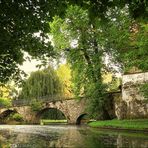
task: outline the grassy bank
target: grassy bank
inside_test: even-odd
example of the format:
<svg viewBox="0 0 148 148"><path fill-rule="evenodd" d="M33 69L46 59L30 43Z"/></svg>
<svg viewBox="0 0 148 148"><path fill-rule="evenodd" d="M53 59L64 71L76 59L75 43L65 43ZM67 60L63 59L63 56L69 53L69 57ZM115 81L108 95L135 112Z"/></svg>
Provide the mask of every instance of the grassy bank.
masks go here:
<svg viewBox="0 0 148 148"><path fill-rule="evenodd" d="M46 125L55 123L59 124L57 123L67 123L67 120L51 120L43 119L41 120L40 121L41 126L42 125Z"/></svg>
<svg viewBox="0 0 148 148"><path fill-rule="evenodd" d="M88 123L88 125L92 127L103 128L119 129L123 129L134 130L140 130L147 131L148 133L148 119L135 119L133 120L110 120L100 121L96 121Z"/></svg>

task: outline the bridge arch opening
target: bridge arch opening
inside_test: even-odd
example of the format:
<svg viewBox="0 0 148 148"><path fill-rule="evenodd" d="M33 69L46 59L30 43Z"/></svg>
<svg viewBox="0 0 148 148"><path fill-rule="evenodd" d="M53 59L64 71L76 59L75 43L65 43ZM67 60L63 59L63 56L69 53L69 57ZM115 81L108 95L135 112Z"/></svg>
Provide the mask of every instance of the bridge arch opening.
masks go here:
<svg viewBox="0 0 148 148"><path fill-rule="evenodd" d="M56 123L67 123L67 119L63 112L60 110L56 108L46 108L38 112L36 116L38 121L40 121L41 125L43 122L43 124Z"/></svg>
<svg viewBox="0 0 148 148"><path fill-rule="evenodd" d="M22 116L15 110L9 109L8 109L4 111L0 114L0 122L3 123L8 124L6 123L13 124L15 122L22 122L23 120Z"/></svg>
<svg viewBox="0 0 148 148"><path fill-rule="evenodd" d="M86 113L81 114L77 119L76 122L77 125L83 124L86 124L89 120L88 114Z"/></svg>

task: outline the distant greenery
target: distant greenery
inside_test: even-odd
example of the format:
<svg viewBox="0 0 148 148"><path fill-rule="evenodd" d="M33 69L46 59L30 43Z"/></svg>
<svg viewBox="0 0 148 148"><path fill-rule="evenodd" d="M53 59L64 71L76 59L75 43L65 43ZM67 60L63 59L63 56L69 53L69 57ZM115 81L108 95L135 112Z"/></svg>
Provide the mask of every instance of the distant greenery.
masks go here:
<svg viewBox="0 0 148 148"><path fill-rule="evenodd" d="M11 107L12 105L11 100L7 98L0 98L0 106L7 107Z"/></svg>
<svg viewBox="0 0 148 148"><path fill-rule="evenodd" d="M91 98L89 99L88 100L88 107L90 114L91 115L96 117L97 118L101 117L99 116L105 117L104 114L104 108L105 92L106 86L102 82L101 68L103 64L102 61L102 56L103 52L101 47L100 50L98 50L100 46L99 43L101 38L100 34L98 30L98 25L100 22L99 20L92 22L89 21L89 18L88 11L81 8L77 6L69 6L66 12L65 17L64 19L61 18L57 16L55 16L53 22L50 23L51 32L50 35L52 35L55 48L59 53L64 54L69 64L72 71L73 90L76 97L83 96L86 98ZM73 46L72 47L72 42L76 42L75 45ZM97 113L99 112L100 114Z"/></svg>
<svg viewBox="0 0 148 148"><path fill-rule="evenodd" d="M56 73L53 68L49 67L48 68L43 70L39 70L35 72L32 72L30 76L24 83L22 87L22 89L19 96L19 99L40 99L40 100L45 97L53 99L55 99L50 97L52 96L61 95L62 92L61 83Z"/></svg>
<svg viewBox="0 0 148 148"><path fill-rule="evenodd" d="M132 120L114 120L98 121L92 122L88 124L88 125L92 127L105 128L120 129L129 129L133 130L131 129L136 130L144 130L148 131L148 126L147 122L148 124L148 119L134 119Z"/></svg>

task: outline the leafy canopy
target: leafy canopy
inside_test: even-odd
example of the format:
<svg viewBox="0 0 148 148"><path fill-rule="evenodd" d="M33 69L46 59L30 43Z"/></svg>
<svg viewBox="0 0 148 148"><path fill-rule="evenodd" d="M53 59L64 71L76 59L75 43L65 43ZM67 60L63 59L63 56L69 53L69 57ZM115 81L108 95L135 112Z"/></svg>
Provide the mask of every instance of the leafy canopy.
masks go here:
<svg viewBox="0 0 148 148"><path fill-rule="evenodd" d="M49 41L47 41L48 38L47 33L49 32L48 21L50 21L55 14L60 14L63 12L63 8L65 8L64 0L60 1L46 0L40 0L36 1L32 0L1 0L0 3L0 33L1 31L0 38L0 82L5 82L10 80L13 79L19 80L20 76L20 74L24 73L20 70L18 65L23 63L24 59L23 57L24 53L24 51L28 52L30 55L36 58L44 59L45 55L47 57L54 56L54 53L51 46ZM37 32L40 36L39 38L36 34Z"/></svg>
<svg viewBox="0 0 148 148"><path fill-rule="evenodd" d="M39 57L43 59L47 56L47 57L52 56L54 58L55 54L50 44L46 39L48 39L47 32L48 34L49 30L48 22L51 21L53 16L58 15L63 17L68 5L77 5L84 9L88 10L89 20L93 21L98 18L100 18L105 22L107 21L106 17L106 13L109 8L114 8L118 7L122 8L128 5L130 14L132 17L137 19L142 18L146 18L148 11L147 6L148 2L145 0L129 0L131 1L122 0L118 1L114 0L78 0L80 1L74 0L55 0L57 1L49 0L18 0L20 1L14 0L0 0L0 33L1 31L0 38L0 82L5 82L13 79L20 80L20 74L25 74L20 70L18 65L22 64L25 59L23 57L24 51L28 52L28 53L36 58ZM39 33L40 37L35 36L35 33Z"/></svg>

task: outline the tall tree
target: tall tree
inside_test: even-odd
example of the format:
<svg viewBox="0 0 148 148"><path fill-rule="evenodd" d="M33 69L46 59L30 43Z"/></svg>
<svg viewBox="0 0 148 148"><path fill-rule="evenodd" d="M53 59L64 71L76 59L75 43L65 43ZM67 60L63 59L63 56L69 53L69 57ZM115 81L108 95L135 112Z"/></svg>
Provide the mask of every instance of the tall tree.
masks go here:
<svg viewBox="0 0 148 148"><path fill-rule="evenodd" d="M47 37L47 32L49 32L48 21L50 21L55 14L59 14L63 13L63 9L65 8L65 0L56 1L50 0L1 0L0 3L0 33L1 31L0 38L0 82L5 82L14 78L18 80L19 76L21 72L18 65L23 63L24 59L23 57L24 51L28 52L30 55L36 58L40 58L44 59L45 56L49 57L54 55L54 53L51 46L49 40L47 43L48 35ZM41 36L39 37L34 33L37 33Z"/></svg>
<svg viewBox="0 0 148 148"><path fill-rule="evenodd" d="M92 21L99 17L105 19L106 13L108 10L108 8L123 7L128 4L130 13L133 18L146 18L148 11L147 6L148 2L145 0L129 0L131 1L122 0L118 1L114 0L92 0L94 1L88 0L55 0L57 1L49 0L0 0L0 33L1 31L0 40L0 82L5 82L14 78L18 80L21 72L18 65L24 61L23 56L23 51L27 51L30 54L35 57L39 57L44 59L45 55L46 57L55 55L49 42L44 42L48 37L45 33L49 32L48 21L52 20L52 18L55 14L58 15L63 16L64 12L68 5L73 4L79 5L81 7L87 9L89 13L89 17ZM35 36L35 33L39 33L40 37Z"/></svg>
<svg viewBox="0 0 148 148"><path fill-rule="evenodd" d="M129 6L129 10L130 14L131 17L136 19L139 18L147 18L148 12L148 1L144 0L113 0L82 0L71 0L71 3L79 5L79 6L84 8L88 10L89 12L90 19L94 19L94 18L99 16L100 17L104 19L108 10L108 8L113 8L118 7L122 9L123 8L127 5Z"/></svg>
<svg viewBox="0 0 148 148"><path fill-rule="evenodd" d="M91 114L98 118L100 116L107 118L107 114L104 107L105 103L105 86L102 82L102 70L103 72L102 65L103 65L102 61L103 49L100 42L101 36L101 32L98 27L100 22L97 20L93 22L89 21L88 11L81 8L77 6L70 6L67 10L65 15L65 19L60 19L59 17L55 17L53 22L49 24L51 28L51 33L53 36L53 40L55 44L55 48L60 52L64 52L66 56L69 63L71 64L73 80L74 84L74 91L77 96L85 96L90 99L88 100L89 109L89 111L94 114Z"/></svg>
<svg viewBox="0 0 148 148"><path fill-rule="evenodd" d="M148 29L147 20L144 19L143 21L136 20L131 17L129 13L129 9L130 8L126 7L123 9L116 8L108 10L108 16L109 22L105 24L106 28L106 31L105 35L107 39L107 40L104 45L105 49L109 51L113 58L116 64L120 64L122 72L125 73L130 72L132 69L132 72L139 71L147 71L148 69L148 49L147 51L148 43L148 37L147 39Z"/></svg>
<svg viewBox="0 0 148 148"><path fill-rule="evenodd" d="M58 77L55 71L50 67L47 67L49 68L43 70L39 70L35 72L32 72L30 76L26 81L23 86L19 97L21 99L37 99L41 98L41 99L45 97L55 96L60 94L61 96L61 82L60 82Z"/></svg>
<svg viewBox="0 0 148 148"><path fill-rule="evenodd" d="M64 20L58 17L59 16L54 17L54 22L50 23L51 31L55 45L55 49L65 54L69 63L71 64L73 79L75 86L75 94L79 96L84 95L88 97L90 102L88 104L90 111L98 116L99 111L101 115L107 115L107 113L104 106L106 101L105 96L106 87L103 83L102 78L102 73L109 70L113 71L114 67L116 66L124 72L129 71L130 68L136 67L142 70L147 70L148 67L147 56L148 53L146 48L147 46L147 25L143 20L141 25L138 25L137 21L131 16L129 10L129 6L126 6L121 9L120 7L108 8L104 17L107 21L103 22L101 18L97 17L92 21L89 16L89 11L77 6L71 6L67 9ZM106 66L103 61L105 56L109 56L108 57L110 63L109 66ZM141 26L141 29L135 28L136 26Z"/></svg>

